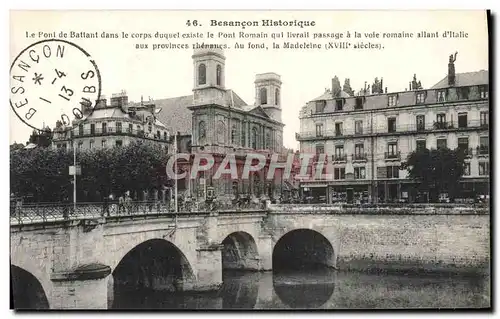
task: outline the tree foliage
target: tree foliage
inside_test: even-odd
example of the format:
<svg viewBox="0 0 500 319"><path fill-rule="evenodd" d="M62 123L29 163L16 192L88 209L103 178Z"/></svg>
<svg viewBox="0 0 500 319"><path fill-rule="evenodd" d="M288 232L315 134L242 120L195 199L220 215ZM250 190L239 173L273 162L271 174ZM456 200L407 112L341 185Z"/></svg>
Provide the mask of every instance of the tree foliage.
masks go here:
<svg viewBox="0 0 500 319"><path fill-rule="evenodd" d="M42 131L37 130L33 130L32 134L30 136L28 141L29 143L33 143L41 147L47 147L51 146L52 142L52 133L51 128L47 127Z"/></svg>
<svg viewBox="0 0 500 319"><path fill-rule="evenodd" d="M77 176L77 197L78 201L102 200L106 196L112 193L118 196L127 191L139 193L145 190L159 189L168 182L165 169L168 158L165 150L159 146L138 142L122 147L81 151L77 152L77 165L81 166L82 175ZM10 157L11 191L20 196L32 196L34 201L57 201L62 200L66 197L72 198L73 189L72 182L74 177L69 175L69 166L73 164L73 152L60 149L56 150L51 148L34 148L36 149L11 151Z"/></svg>
<svg viewBox="0 0 500 319"><path fill-rule="evenodd" d="M440 193L448 193L452 200L458 188L459 181L464 172L465 166L464 160L466 155L461 149L451 150L447 148L431 149L427 149L413 152L408 156L406 162L402 163L401 168L408 170L408 177L419 183L419 190L429 192L430 196L435 200Z"/></svg>

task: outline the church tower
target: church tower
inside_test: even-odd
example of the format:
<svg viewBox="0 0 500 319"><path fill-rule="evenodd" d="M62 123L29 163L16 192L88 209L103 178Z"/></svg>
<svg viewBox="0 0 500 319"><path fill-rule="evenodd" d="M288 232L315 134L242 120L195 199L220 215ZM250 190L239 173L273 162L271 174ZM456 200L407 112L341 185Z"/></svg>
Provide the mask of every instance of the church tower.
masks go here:
<svg viewBox="0 0 500 319"><path fill-rule="evenodd" d="M195 49L192 57L194 66L194 84L193 88L194 98L194 105L199 105L214 104L225 105L224 99L225 87L225 58L222 49Z"/></svg>
<svg viewBox="0 0 500 319"><path fill-rule="evenodd" d="M261 106L268 115L275 121L282 122L281 113L281 84L282 84L280 75L271 72L269 73L257 74L255 81L255 106Z"/></svg>

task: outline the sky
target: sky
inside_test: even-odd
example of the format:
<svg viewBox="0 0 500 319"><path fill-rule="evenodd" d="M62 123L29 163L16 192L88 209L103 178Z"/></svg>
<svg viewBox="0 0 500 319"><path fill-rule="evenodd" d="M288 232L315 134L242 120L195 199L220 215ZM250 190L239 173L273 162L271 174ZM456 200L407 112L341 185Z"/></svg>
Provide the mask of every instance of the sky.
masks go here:
<svg viewBox="0 0 500 319"><path fill-rule="evenodd" d="M447 75L449 55L458 51L455 67L457 73L488 69L488 32L485 11L253 11L52 11L28 12L12 11L10 17L10 64L25 47L44 38L28 39L25 32L58 32L120 33L163 33L214 32L216 39L171 39L172 43L192 43L201 41L228 45L231 49L225 50L226 62L225 86L232 89L248 104L255 104L254 82L256 73L274 72L281 75L282 119L285 125L283 136L285 147L297 149L298 145L294 133L299 131L299 110L309 101L323 94L326 88L331 88L331 78L337 75L342 85L345 78L349 78L352 88L357 91L364 86L364 82L372 83L375 77L382 78L389 92L404 91L415 74L427 89ZM152 50L153 43L168 43L166 39L102 39L66 38L88 51L98 66L102 80L102 93L109 98L111 94L126 90L131 101L140 101L141 97L158 99L192 94L193 82L192 49ZM227 39L217 38L218 32L231 33L241 31L249 33L308 32L311 37L314 33L377 32L426 32L463 31L468 33L468 38L408 39L349 39L353 44L360 41L378 43L385 47L381 50L360 49L356 50L310 50L234 49L234 42L247 45L249 39ZM316 26L303 28L291 27L210 27L210 20L227 21L259 21L263 19L315 21ZM26 142L32 129L18 119L10 109L10 142ZM263 43L272 48L272 41L280 43L285 39L269 39L252 39L253 43ZM187 20L197 20L202 26L186 26ZM138 43L147 43L150 48L141 50L134 47ZM292 41L320 43L312 39L289 39ZM53 126L57 117L48 118L46 124Z"/></svg>

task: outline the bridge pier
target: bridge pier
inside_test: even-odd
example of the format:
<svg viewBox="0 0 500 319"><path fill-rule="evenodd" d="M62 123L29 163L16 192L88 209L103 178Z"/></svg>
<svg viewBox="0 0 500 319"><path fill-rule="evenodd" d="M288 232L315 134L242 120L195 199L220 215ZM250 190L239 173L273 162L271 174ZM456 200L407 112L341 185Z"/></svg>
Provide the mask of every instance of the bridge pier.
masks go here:
<svg viewBox="0 0 500 319"><path fill-rule="evenodd" d="M273 241L272 236L268 235L261 235L258 239L258 245L260 262L259 265L259 270L264 271L272 270L272 259Z"/></svg>
<svg viewBox="0 0 500 319"><path fill-rule="evenodd" d="M203 291L218 290L222 285L222 245L216 244L212 244L201 247L197 249L197 258L198 262L197 267L198 272L197 275L196 282L184 282L184 290Z"/></svg>
<svg viewBox="0 0 500 319"><path fill-rule="evenodd" d="M100 264L89 264L91 265L80 266L69 271L54 272L51 276L51 281L53 282L51 296L50 300L51 308L56 309L108 309L108 277L111 272L110 267Z"/></svg>

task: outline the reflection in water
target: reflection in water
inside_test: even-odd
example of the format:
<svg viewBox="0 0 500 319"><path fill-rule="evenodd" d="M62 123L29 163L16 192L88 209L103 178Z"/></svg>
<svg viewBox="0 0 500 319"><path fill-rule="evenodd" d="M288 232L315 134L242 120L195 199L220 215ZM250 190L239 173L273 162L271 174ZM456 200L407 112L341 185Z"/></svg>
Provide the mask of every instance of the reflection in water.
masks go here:
<svg viewBox="0 0 500 319"><path fill-rule="evenodd" d="M267 272L249 272L223 271L223 285L219 291L207 293L180 293L160 292L132 289L115 289L113 308L170 309L321 309L400 308L431 308L490 307L490 278L470 278L435 276L424 277L420 276L390 275L335 271L326 269L277 273Z"/></svg>
<svg viewBox="0 0 500 319"><path fill-rule="evenodd" d="M322 268L324 269L308 270L308 276L304 276L304 271L284 271L273 274L273 284L274 290L279 299L290 308L311 309L318 308L327 302L333 294L335 287L336 271L330 268Z"/></svg>

